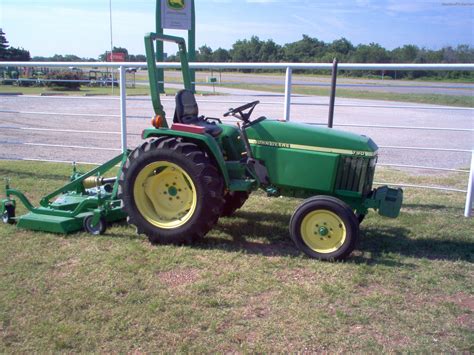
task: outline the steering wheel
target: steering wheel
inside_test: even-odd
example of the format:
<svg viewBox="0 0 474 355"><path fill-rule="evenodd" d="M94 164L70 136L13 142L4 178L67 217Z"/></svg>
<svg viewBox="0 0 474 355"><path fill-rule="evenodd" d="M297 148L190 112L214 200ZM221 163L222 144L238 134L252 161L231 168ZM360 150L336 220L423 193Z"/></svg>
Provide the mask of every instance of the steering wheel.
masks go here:
<svg viewBox="0 0 474 355"><path fill-rule="evenodd" d="M250 121L250 117L254 109L254 108L261 102L257 100L243 105L236 108L231 108L222 116L226 117L230 115L231 115L243 121L246 125L250 125L254 123L256 121L252 122ZM247 112L243 112L247 110L249 111ZM260 119L259 122L261 121Z"/></svg>

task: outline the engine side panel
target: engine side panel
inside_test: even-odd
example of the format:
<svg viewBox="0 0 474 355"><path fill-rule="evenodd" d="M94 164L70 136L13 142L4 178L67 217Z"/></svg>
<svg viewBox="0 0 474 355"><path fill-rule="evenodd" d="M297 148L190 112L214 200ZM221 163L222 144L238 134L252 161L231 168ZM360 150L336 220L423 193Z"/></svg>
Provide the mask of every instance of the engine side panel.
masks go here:
<svg viewBox="0 0 474 355"><path fill-rule="evenodd" d="M253 145L252 149L255 158L263 161L268 171L271 183L276 186L281 188L300 189L310 190L315 192L332 194L334 190L334 184L336 177L339 158L337 154L317 152L285 148L260 145Z"/></svg>

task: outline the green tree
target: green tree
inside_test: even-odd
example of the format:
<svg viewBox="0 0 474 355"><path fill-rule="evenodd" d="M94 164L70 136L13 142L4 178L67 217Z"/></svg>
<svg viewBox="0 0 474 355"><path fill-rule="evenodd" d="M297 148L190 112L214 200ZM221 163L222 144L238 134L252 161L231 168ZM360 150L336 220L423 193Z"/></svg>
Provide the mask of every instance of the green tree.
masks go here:
<svg viewBox="0 0 474 355"><path fill-rule="evenodd" d="M213 57L213 53L212 49L208 46L207 45L203 45L198 49L197 58L196 58L198 62L211 62Z"/></svg>
<svg viewBox="0 0 474 355"><path fill-rule="evenodd" d="M389 52L378 44L376 43L371 43L368 45L361 44L357 46L355 51L351 59L357 63L388 63L390 60Z"/></svg>
<svg viewBox="0 0 474 355"><path fill-rule="evenodd" d="M231 57L228 51L224 49L220 48L219 48L213 52L213 61L216 62L229 62L231 59Z"/></svg>
<svg viewBox="0 0 474 355"><path fill-rule="evenodd" d="M5 34L1 28L0 29L0 60L4 60L2 59L6 58L6 54L9 46L9 44L6 38Z"/></svg>
<svg viewBox="0 0 474 355"><path fill-rule="evenodd" d="M30 61L31 59L30 52L22 48L10 47L7 51L7 55L6 60L9 61Z"/></svg>
<svg viewBox="0 0 474 355"><path fill-rule="evenodd" d="M329 49L331 51L338 54L340 56L345 56L349 54L354 51L354 47L352 43L348 40L345 38L340 38L342 39L335 40L330 44Z"/></svg>
<svg viewBox="0 0 474 355"><path fill-rule="evenodd" d="M295 62L311 62L316 61L316 57L322 57L327 49L328 45L322 41L320 41L316 38L312 38L304 34L302 39L296 42L291 43L284 45L283 50L284 61Z"/></svg>
<svg viewBox="0 0 474 355"><path fill-rule="evenodd" d="M400 63L411 63L415 62L417 57L418 57L420 50L417 46L413 45L404 45L403 47L399 47L392 50L390 54L392 63L393 62Z"/></svg>

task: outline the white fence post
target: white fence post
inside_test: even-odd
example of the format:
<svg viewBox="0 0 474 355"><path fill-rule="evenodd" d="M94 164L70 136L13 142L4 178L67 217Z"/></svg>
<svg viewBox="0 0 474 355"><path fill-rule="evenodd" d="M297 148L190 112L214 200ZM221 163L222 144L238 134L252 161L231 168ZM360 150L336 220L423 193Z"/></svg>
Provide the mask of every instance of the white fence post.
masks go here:
<svg viewBox="0 0 474 355"><path fill-rule="evenodd" d="M286 71L285 83L284 112L284 117L285 121L289 121L290 119L291 100L292 80L292 68L287 66Z"/></svg>
<svg viewBox="0 0 474 355"><path fill-rule="evenodd" d="M473 197L473 193L474 173L474 151L473 149L471 156L471 162L469 178L468 185L468 190L467 190L465 207L464 216L467 217L471 217L472 213Z"/></svg>
<svg viewBox="0 0 474 355"><path fill-rule="evenodd" d="M120 107L121 129L121 142L122 150L124 153L127 149L127 131L126 100L126 71L124 66L120 66L119 69L120 78L119 84L120 82ZM112 86L114 83L112 80Z"/></svg>

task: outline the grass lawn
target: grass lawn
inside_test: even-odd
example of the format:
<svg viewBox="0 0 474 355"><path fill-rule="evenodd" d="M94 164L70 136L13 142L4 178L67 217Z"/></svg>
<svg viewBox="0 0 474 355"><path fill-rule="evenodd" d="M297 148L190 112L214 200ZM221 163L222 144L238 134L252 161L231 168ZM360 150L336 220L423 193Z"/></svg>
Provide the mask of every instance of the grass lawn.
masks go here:
<svg viewBox="0 0 474 355"><path fill-rule="evenodd" d="M407 94L384 92L379 92L367 91L356 89L345 89L337 88L336 97L345 98L350 98L372 100L392 101L429 104L460 107L474 107L474 96L459 96L451 95L429 94ZM221 86L236 88L254 90L284 93L284 86L249 84L235 84L225 83ZM293 85L292 90L292 94L312 95L329 97L330 93L330 89L304 86Z"/></svg>
<svg viewBox="0 0 474 355"><path fill-rule="evenodd" d="M0 225L0 353L69 352L240 352L469 352L474 352L474 244L473 239L474 221L463 217L464 194L407 189L402 213L398 219L385 219L371 212L362 225L360 245L346 262L331 263L315 261L299 254L288 237L288 221L299 200L288 198L270 198L256 192L233 218L222 218L216 227L200 243L190 246L153 246L124 223L110 227L104 236L91 236L82 232L66 236L21 230L9 225ZM12 177L12 186L27 192L36 204L40 197L66 181L71 169L63 164L0 161L0 177ZM425 175L421 176L380 168L375 180L400 181L464 187L468 177L464 174Z"/></svg>
<svg viewBox="0 0 474 355"><path fill-rule="evenodd" d="M0 94L12 94L35 95L57 95L88 96L96 96L100 95L115 96L120 96L120 88L115 88L113 93L111 87L93 87L81 86L80 90L52 90L51 88L43 87L22 87L7 85L0 85ZM137 86L133 88L129 87L126 89L127 96L150 96L150 90L148 86ZM166 88L164 92L168 95L175 95L180 89ZM209 95L208 91L203 92L197 91L197 95ZM212 91L212 87L208 90ZM212 95L220 95L216 93Z"/></svg>
<svg viewBox="0 0 474 355"><path fill-rule="evenodd" d="M66 90L54 89L46 87L21 87L9 85L0 85L0 93L20 93L26 95L39 95L43 94L70 95L112 95L112 87L93 87L81 86L81 90ZM137 86L134 88L127 88L127 96L149 95L149 90L148 86ZM116 87L113 94L115 96L119 96L120 92L120 88ZM172 94L177 93L177 90L170 89L166 92Z"/></svg>

